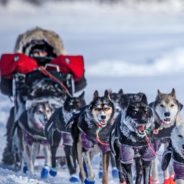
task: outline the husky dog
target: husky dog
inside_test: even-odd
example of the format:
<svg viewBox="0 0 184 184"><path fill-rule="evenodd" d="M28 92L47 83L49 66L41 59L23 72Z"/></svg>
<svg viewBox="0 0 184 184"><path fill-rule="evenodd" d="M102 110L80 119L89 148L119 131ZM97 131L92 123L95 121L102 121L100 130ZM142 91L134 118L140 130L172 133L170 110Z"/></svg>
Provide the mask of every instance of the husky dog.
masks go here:
<svg viewBox="0 0 184 184"><path fill-rule="evenodd" d="M144 179L144 184L148 184L149 182L150 173L151 165L151 161L155 158L155 154L154 150L149 141L150 137L148 129L150 129L152 125L153 120L153 116L152 111L148 104L146 96L144 93L140 93L136 94L127 94L122 96L122 103L125 110L119 115L114 124L114 128L111 133L111 137L110 141L111 145L111 149L115 156L116 161L119 171L119 175L120 183L132 184L133 182L132 170L132 166L135 159L136 177L136 184L140 184L142 181L142 176Z"/></svg>
<svg viewBox="0 0 184 184"><path fill-rule="evenodd" d="M43 151L45 155L45 165L42 170L41 177L45 179L48 175L48 166L49 168L51 162L50 159L50 152L49 145L45 136L44 132L44 128L55 109L55 104L50 104L47 100L43 101L33 102L28 108L21 116L18 122L18 126L20 127L22 131L22 135L23 153L22 168L24 173L29 172L32 174L34 173L34 164L35 160L39 153L41 145L43 147Z"/></svg>
<svg viewBox="0 0 184 184"><path fill-rule="evenodd" d="M54 112L45 128L45 134L48 139L51 149L51 157L52 161L51 165L52 167L50 171L51 176L56 176L57 173L56 168L56 153L61 141L63 144L67 163L70 175L70 182L79 182L79 180L77 176L76 175L76 152L74 152L73 145L73 139L72 139L70 127L66 127L69 122L72 123L73 116L75 116L85 104L84 96L84 92L78 97L72 97L68 96L64 102L64 106L58 109Z"/></svg>
<svg viewBox="0 0 184 184"><path fill-rule="evenodd" d="M93 148L98 146L102 152L103 172L103 183L106 184L108 183L108 168L110 151L109 142L109 138L111 129L114 122L113 116L114 118L115 109L113 104L109 97L109 93L106 89L104 96L100 97L97 90L94 92L94 96L92 102L83 109L80 113L78 117L76 117L72 126L72 134L74 142L74 146L76 147L77 151L77 157L79 165L80 171L81 180L86 184L91 183L89 184L94 184L94 174L92 169L90 156L90 152Z"/></svg>
<svg viewBox="0 0 184 184"><path fill-rule="evenodd" d="M170 141L170 137L172 129L178 124L181 120L179 113L181 110L183 106L177 99L176 96L175 89L172 89L171 93L161 93L158 89L158 93L155 101L149 105L153 108L152 109L154 114L154 119L153 142L156 150L158 151L162 143L166 147L167 147ZM153 163L152 176L153 183L159 183L158 175L157 170L157 160L155 159ZM172 179L169 175L168 171L165 171L164 175L165 181L163 182L167 183Z"/></svg>
<svg viewBox="0 0 184 184"><path fill-rule="evenodd" d="M162 169L165 170L169 164L171 157L173 158L173 165L175 176L175 178L176 184L183 184L184 182L184 122L181 122L181 124L179 124L172 130L171 137L171 142L166 151L164 152L162 162Z"/></svg>
<svg viewBox="0 0 184 184"><path fill-rule="evenodd" d="M121 97L123 94L123 90L121 89L120 88L119 92L112 92L110 89L109 92L110 98L114 105L115 109L115 113L118 117L118 113L119 114L121 110L121 106L120 101L121 103ZM115 160L113 154L111 154L110 158L111 162L112 172L112 176L115 178L119 176L117 167L116 166ZM99 178L103 178L103 170L102 159L100 163Z"/></svg>

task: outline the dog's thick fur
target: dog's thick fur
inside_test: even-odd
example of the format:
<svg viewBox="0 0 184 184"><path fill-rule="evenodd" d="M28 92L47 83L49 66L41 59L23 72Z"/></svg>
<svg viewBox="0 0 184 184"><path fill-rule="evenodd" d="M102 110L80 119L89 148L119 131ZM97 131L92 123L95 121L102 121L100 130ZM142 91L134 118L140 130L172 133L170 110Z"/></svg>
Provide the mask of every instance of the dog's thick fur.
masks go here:
<svg viewBox="0 0 184 184"><path fill-rule="evenodd" d="M77 170L76 169L76 153L73 148L73 141L72 139L70 127L67 127L68 123L72 124L72 120L75 115L80 112L80 109L85 106L84 92L78 97L72 97L68 96L64 102L64 106L56 110L50 119L48 123L45 128L45 134L49 142L51 149L51 156L52 164L51 162L52 167L51 169L53 174L51 175L55 176L57 174L56 167L56 153L61 141L62 140L64 147L65 154L68 167L71 178L70 178L72 181L72 177L77 177L76 174Z"/></svg>
<svg viewBox="0 0 184 184"><path fill-rule="evenodd" d="M115 125L114 123L114 128L111 134L111 148L113 153L114 153L119 170L120 183L133 184L132 165L135 160L136 176L136 184L140 184L142 181L142 176L144 179L144 184L148 184L149 180L151 165L151 160L155 159L154 151L149 142L149 135L147 131L151 127L153 119L153 115L151 110L147 102L146 94L140 93L136 94L128 94L122 96L122 107L123 111L116 120Z"/></svg>
<svg viewBox="0 0 184 184"><path fill-rule="evenodd" d="M108 168L110 151L109 144L109 138L111 129L114 122L114 119L113 119L115 111L114 105L110 99L108 91L105 91L104 96L100 97L97 90L96 92L95 90L93 99L91 103L83 109L79 115L76 119L72 127L72 133L74 142L77 152L77 157L79 165L82 182L87 183L94 183L94 173L91 164L90 152L95 146L99 146L102 152L103 172L103 184L108 184ZM84 168L85 165L85 170Z"/></svg>
<svg viewBox="0 0 184 184"><path fill-rule="evenodd" d="M22 144L22 148L19 150L23 149L23 153L22 168L23 172L30 172L32 175L34 172L34 163L39 153L41 145L43 147L43 151L45 155L45 163L44 167L50 167L50 162L51 164L50 157L50 150L49 146L47 142L47 138L45 136L44 132L44 128L51 116L54 111L55 107L51 104L46 101L45 102L41 102L35 103L28 108L21 116L18 122L18 125L16 131L15 129L15 134L18 132L16 132L20 127L22 134L22 136L18 135L21 140L20 141Z"/></svg>
<svg viewBox="0 0 184 184"><path fill-rule="evenodd" d="M153 110L154 116L154 122L153 139L153 143L155 147L156 150L159 150L161 144L164 144L165 148L167 147L170 142L170 138L172 129L177 125L175 124L179 124L181 120L180 114L179 114L183 106L177 99L176 96L175 89L171 89L173 90L169 93L163 93L158 90L157 96L155 101L152 103L150 105ZM157 159L155 159L153 163L153 167L152 172L153 183L155 183L159 181L158 176L157 169ZM164 175L165 179L165 180L170 177L168 171L165 171Z"/></svg>
<svg viewBox="0 0 184 184"><path fill-rule="evenodd" d="M184 122L182 122L176 126L172 131L171 136L171 142L167 149L163 155L162 164L162 169L165 170L169 164L171 157L173 158L173 166L175 174L175 178L176 184L183 184L184 182Z"/></svg>

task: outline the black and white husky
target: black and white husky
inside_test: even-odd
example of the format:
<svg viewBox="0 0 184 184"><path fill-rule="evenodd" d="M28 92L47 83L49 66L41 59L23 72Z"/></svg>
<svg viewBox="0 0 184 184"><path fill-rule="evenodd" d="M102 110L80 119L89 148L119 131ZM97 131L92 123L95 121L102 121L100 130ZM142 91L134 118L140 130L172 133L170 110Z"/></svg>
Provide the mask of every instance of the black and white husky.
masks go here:
<svg viewBox="0 0 184 184"><path fill-rule="evenodd" d="M175 176L174 178L176 182L176 184L183 184L184 182L184 122L182 122L176 126L172 131L171 136L171 142L167 149L163 155L162 164L162 169L165 170L169 164L171 157L173 160L173 165Z"/></svg>
<svg viewBox="0 0 184 184"><path fill-rule="evenodd" d="M116 163L118 163L120 183L132 184L133 182L132 166L135 160L136 176L136 184L140 184L143 178L144 184L149 184L150 171L151 167L151 162L155 157L155 152L153 148L150 143L150 136L148 130L152 127L153 117L152 111L148 104L147 100L146 95L142 93L137 94L131 94L123 95L122 98L123 111L116 120L114 124L114 128L111 134L111 149L114 154L116 159Z"/></svg>
<svg viewBox="0 0 184 184"><path fill-rule="evenodd" d="M40 151L41 146L42 147L45 158L45 163L41 173L41 177L45 179L48 175L48 171L50 166L51 161L50 160L50 150L49 145L47 139L45 135L44 128L55 109L61 104L59 103L54 101L54 99L48 99L50 98L45 99L41 98L43 99L38 99L27 101L26 107L27 111L23 112L18 121L17 126L14 133L14 139L13 143L15 147L19 146L18 151L23 152L22 157L22 169L24 173L28 173L33 174L34 172L34 164L37 157Z"/></svg>
<svg viewBox="0 0 184 184"><path fill-rule="evenodd" d="M56 153L60 144L61 141L64 146L64 148L65 154L70 176L70 182L79 182L79 178L76 174L77 170L76 159L76 153L74 149L73 148L73 140L71 134L71 127L67 126L70 122L71 125L74 117L75 116L79 113L81 108L85 106L84 91L80 96L76 97L72 97L68 96L65 101L63 107L57 109L51 117L48 123L45 128L45 134L49 142L51 149L51 163L52 169L51 167L50 173L52 176L56 176L57 172L56 167Z"/></svg>
<svg viewBox="0 0 184 184"><path fill-rule="evenodd" d="M122 109L121 106L121 98L123 94L123 90L121 88L118 92L114 92L110 90L109 89L109 94L110 98L114 105L115 109L115 116L118 116ZM112 153L110 156L110 161L112 169L111 174L112 172L112 177L115 178L119 177L119 173L117 168L116 165L115 159ZM103 170L102 159L100 163L99 178L103 178Z"/></svg>
<svg viewBox="0 0 184 184"><path fill-rule="evenodd" d="M106 89L104 96L99 97L98 91L95 91L92 102L84 108L76 118L72 127L72 134L74 142L74 146L76 147L81 179L85 184L91 184L95 183L94 178L95 176L92 167L91 162L90 151L94 149L94 147L99 147L102 153L103 173L103 184L108 184L108 169L110 152L109 141L110 133L114 122L114 118L115 110L114 105L110 99L109 93Z"/></svg>

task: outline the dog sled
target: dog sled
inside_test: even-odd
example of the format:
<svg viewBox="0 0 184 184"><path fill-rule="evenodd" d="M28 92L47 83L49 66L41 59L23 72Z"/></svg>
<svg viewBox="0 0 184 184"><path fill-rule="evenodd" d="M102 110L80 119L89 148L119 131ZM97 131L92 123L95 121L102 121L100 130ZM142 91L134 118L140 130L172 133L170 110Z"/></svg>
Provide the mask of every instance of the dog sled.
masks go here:
<svg viewBox="0 0 184 184"><path fill-rule="evenodd" d="M16 42L14 53L2 54L0 61L0 87L1 93L14 99L14 109L13 113L14 117L14 122L8 122L14 124L18 121L22 114L34 103L46 100L50 103L54 103L59 106L62 106L63 102L65 99L66 95L72 96L75 93L79 91L84 89L86 85L86 80L84 74L84 61L83 56L79 55L78 56L66 55L64 49L62 41L56 33L46 30L37 27L19 36ZM8 146L11 148L5 150L3 157L6 157L8 151L12 152L12 147ZM11 140L11 134L12 130L7 130L7 136L10 138L6 140ZM2 158L6 163L6 159Z"/></svg>

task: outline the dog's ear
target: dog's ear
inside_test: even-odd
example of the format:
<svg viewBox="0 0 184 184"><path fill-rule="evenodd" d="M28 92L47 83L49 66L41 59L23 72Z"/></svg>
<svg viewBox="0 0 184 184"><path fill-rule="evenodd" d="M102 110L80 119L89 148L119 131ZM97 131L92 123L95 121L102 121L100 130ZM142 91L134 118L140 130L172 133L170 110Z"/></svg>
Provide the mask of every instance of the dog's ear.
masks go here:
<svg viewBox="0 0 184 184"><path fill-rule="evenodd" d="M96 100L99 96L99 94L97 90L96 89L93 95L93 100Z"/></svg>
<svg viewBox="0 0 184 184"><path fill-rule="evenodd" d="M176 98L176 93L174 88L173 88L170 94L171 94L172 97Z"/></svg>
<svg viewBox="0 0 184 184"><path fill-rule="evenodd" d="M162 93L161 93L159 89L157 91L157 95L160 97Z"/></svg>
<svg viewBox="0 0 184 184"><path fill-rule="evenodd" d="M123 90L121 88L118 93L119 95L123 95Z"/></svg>
<svg viewBox="0 0 184 184"><path fill-rule="evenodd" d="M83 91L79 97L80 99L84 99L85 92Z"/></svg>
<svg viewBox="0 0 184 184"><path fill-rule="evenodd" d="M148 104L147 98L145 94L143 93L142 92L142 96L141 100L144 104Z"/></svg>
<svg viewBox="0 0 184 184"><path fill-rule="evenodd" d="M108 90L105 90L104 95L104 97L110 99L110 95Z"/></svg>
<svg viewBox="0 0 184 184"><path fill-rule="evenodd" d="M112 94L112 89L108 89L109 96L110 95Z"/></svg>
<svg viewBox="0 0 184 184"><path fill-rule="evenodd" d="M157 92L156 101L161 99L161 96L162 94L158 88Z"/></svg>
<svg viewBox="0 0 184 184"><path fill-rule="evenodd" d="M113 93L111 89L108 89L108 93L110 98L111 98L112 94Z"/></svg>

